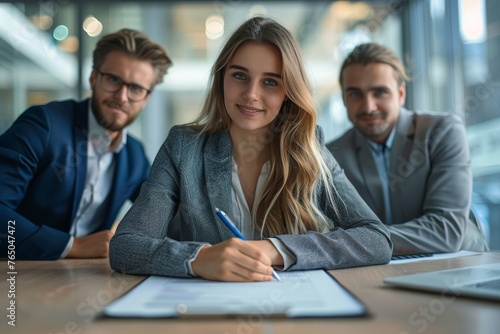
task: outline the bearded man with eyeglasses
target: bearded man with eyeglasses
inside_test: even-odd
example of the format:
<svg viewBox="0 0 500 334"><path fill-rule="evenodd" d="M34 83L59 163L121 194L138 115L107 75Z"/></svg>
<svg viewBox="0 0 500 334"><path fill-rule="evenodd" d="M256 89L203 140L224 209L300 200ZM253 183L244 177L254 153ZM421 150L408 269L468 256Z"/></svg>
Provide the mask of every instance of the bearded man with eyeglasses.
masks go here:
<svg viewBox="0 0 500 334"><path fill-rule="evenodd" d="M124 29L99 39L93 54L93 68L90 78L92 98L81 101L57 101L27 109L0 138L0 214L2 230L0 234L0 258L8 258L15 253L15 259L50 260L64 258L92 258L108 256L109 242L113 234L111 228L122 205L128 200L134 201L149 173L150 165L141 143L127 134L126 127L134 121L146 105L155 86L160 83L172 63L164 48L139 31Z"/></svg>

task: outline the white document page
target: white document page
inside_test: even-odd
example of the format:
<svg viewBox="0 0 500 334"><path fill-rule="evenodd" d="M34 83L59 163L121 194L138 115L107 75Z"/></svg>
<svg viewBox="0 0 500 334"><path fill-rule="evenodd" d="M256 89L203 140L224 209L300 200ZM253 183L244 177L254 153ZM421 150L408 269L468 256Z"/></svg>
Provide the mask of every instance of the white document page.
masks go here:
<svg viewBox="0 0 500 334"><path fill-rule="evenodd" d="M147 318L193 316L233 316L247 314L269 316L298 317L331 317L362 316L366 314L365 307L326 272L321 269L312 271L280 272L281 281L237 283L231 282L217 282L196 278L183 279L166 277L152 276L146 279L122 297L108 305L104 310L104 315L112 317L134 317Z"/></svg>

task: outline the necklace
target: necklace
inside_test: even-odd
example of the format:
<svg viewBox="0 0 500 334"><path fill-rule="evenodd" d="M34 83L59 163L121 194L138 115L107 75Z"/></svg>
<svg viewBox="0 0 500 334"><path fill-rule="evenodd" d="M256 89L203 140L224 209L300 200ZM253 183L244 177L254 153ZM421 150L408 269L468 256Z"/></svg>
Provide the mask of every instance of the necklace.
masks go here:
<svg viewBox="0 0 500 334"><path fill-rule="evenodd" d="M243 181L239 183L242 184L245 189L250 195L252 198L252 200L255 196L255 188L252 192L252 188L250 188L245 179L243 175L240 170L239 165L238 168L238 173L240 181Z"/></svg>

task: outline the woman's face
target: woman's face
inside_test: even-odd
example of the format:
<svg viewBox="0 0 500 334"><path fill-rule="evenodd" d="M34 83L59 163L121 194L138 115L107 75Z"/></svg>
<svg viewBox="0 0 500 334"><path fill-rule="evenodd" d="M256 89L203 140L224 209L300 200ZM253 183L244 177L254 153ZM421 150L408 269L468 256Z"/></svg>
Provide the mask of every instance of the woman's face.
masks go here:
<svg viewBox="0 0 500 334"><path fill-rule="evenodd" d="M282 67L282 60L280 52L275 46L253 42L247 42L238 49L228 63L224 76L224 99L227 112L232 121L230 131L244 132L265 129L277 116L286 97L284 91L281 71Z"/></svg>

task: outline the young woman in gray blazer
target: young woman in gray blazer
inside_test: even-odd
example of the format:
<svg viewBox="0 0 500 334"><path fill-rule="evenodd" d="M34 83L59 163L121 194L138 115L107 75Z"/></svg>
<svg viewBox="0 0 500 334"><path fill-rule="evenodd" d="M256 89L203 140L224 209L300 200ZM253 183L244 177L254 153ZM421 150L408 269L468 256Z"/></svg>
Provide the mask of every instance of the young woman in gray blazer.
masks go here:
<svg viewBox="0 0 500 334"><path fill-rule="evenodd" d="M122 273L184 277L195 276L213 280L232 281L271 281L273 268L285 270L332 269L389 263L392 247L387 229L360 197L325 146L321 129L316 124L316 112L303 64L299 47L289 31L277 22L267 18L257 17L245 21L226 42L212 69L210 87L201 113L193 123L173 127L154 161L149 179L143 184L140 195L122 221L110 243L110 264L113 269ZM226 212L249 242L236 238L216 215L216 207Z"/></svg>

